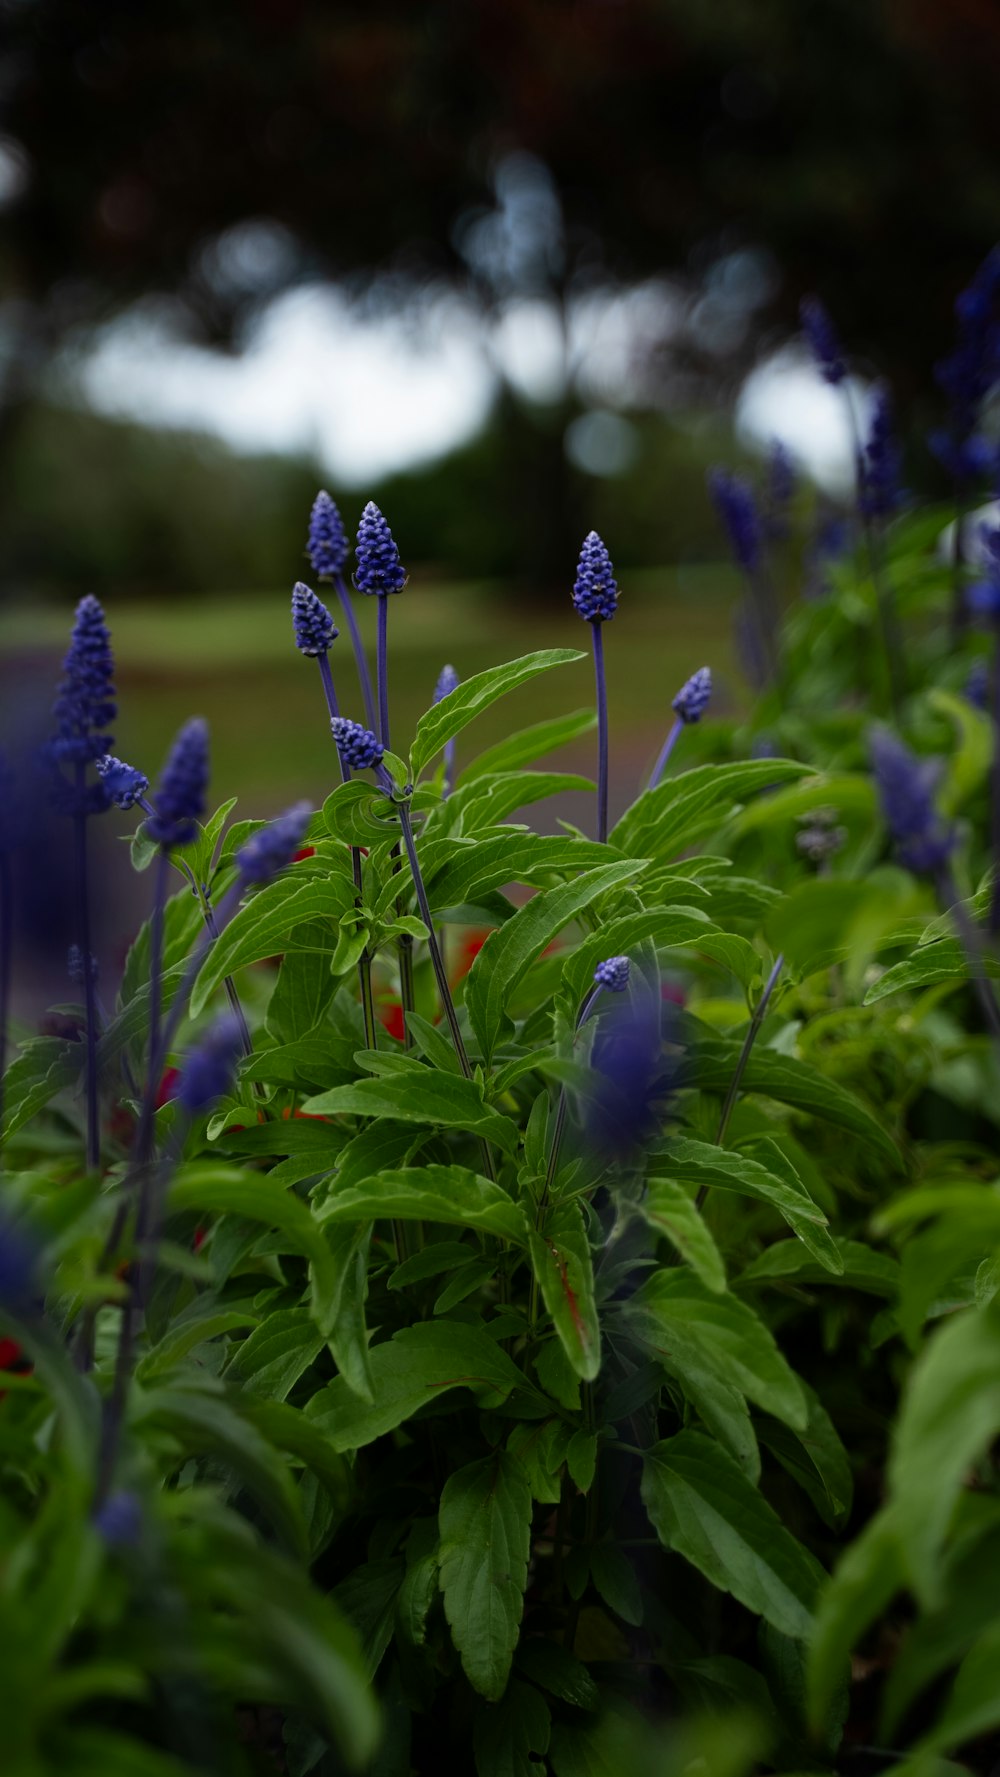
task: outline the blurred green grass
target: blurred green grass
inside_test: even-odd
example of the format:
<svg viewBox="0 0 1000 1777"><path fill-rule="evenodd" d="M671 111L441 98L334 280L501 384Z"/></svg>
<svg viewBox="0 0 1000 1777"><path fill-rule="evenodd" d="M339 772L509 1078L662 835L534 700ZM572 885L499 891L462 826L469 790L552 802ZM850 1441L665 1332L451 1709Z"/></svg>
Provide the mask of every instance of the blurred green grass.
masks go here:
<svg viewBox="0 0 1000 1777"><path fill-rule="evenodd" d="M115 649L120 712L115 728L115 750L155 778L170 740L180 722L195 713L207 716L212 730L214 800L237 795L243 814L269 814L297 795L319 801L337 778L316 667L293 648L287 592L243 598L231 594L193 600L105 604ZM745 695L733 654L731 613L735 590L732 573L724 566L701 565L634 572L625 577L619 611L606 636L613 781L621 784L620 801L659 745L670 718L669 700L686 675L707 661L717 680L716 713L733 713ZM389 606L390 704L393 749L405 754L417 719L430 702L440 667L449 660L462 678L540 647L576 647L589 656L589 630L569 604L513 602L495 582L447 583L419 576ZM492 707L459 740L459 756L468 758L519 726L593 703L593 673L589 657L533 682ZM68 608L9 608L0 617L0 654L6 679L29 671L34 681L55 685L72 618ZM363 716L348 635L343 630L331 656L343 713ZM375 600L355 598L359 624L374 661ZM591 770L591 743L565 752L566 768Z"/></svg>

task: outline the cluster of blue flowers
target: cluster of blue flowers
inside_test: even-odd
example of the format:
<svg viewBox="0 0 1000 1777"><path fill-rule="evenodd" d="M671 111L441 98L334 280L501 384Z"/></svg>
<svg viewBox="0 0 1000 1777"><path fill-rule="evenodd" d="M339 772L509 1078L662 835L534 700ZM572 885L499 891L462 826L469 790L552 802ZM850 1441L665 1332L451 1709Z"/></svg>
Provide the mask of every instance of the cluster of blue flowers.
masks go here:
<svg viewBox="0 0 1000 1777"><path fill-rule="evenodd" d="M608 550L596 531L591 531L585 539L581 550L572 597L574 606L580 616L594 624L612 620L618 605L618 588Z"/></svg>
<svg viewBox="0 0 1000 1777"><path fill-rule="evenodd" d="M155 808L147 823L148 836L167 849L190 844L197 836L199 822L205 814L205 802L209 776L209 741L207 724L200 718L193 718L179 731L165 765L155 799Z"/></svg>

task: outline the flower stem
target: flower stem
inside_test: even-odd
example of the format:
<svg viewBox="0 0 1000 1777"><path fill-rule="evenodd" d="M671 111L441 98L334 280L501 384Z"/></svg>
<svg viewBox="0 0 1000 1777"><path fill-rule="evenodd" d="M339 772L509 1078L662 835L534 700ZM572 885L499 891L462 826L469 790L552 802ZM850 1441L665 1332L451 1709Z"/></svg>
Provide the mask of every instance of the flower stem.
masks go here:
<svg viewBox="0 0 1000 1777"><path fill-rule="evenodd" d="M724 1140L730 1118L736 1103L752 1049L765 1017L770 1000L784 962L783 954L778 954L751 1019L743 1044L722 1108L715 1144L721 1146ZM700 1209L705 1201L709 1186L703 1185L699 1191L696 1200L696 1207Z"/></svg>
<svg viewBox="0 0 1000 1777"><path fill-rule="evenodd" d="M608 821L608 722L602 624L598 620L591 623L594 657L598 726L598 775L597 838L600 843L606 842Z"/></svg>
<svg viewBox="0 0 1000 1777"><path fill-rule="evenodd" d="M388 595L378 594L377 658L378 722L376 731L380 742L385 749L390 748L389 727L387 669L387 627Z"/></svg>
<svg viewBox="0 0 1000 1777"><path fill-rule="evenodd" d="M892 593L885 580L878 540L874 524L865 507L864 490L864 449L858 415L849 384L844 382L844 397L853 443L855 463L856 501L866 547L885 661L890 708L898 720L903 691L903 647Z"/></svg>
<svg viewBox="0 0 1000 1777"><path fill-rule="evenodd" d="M543 1217L557 1172L567 1113L567 1089L563 1084L560 1089L545 1178L535 1213L534 1225L536 1232L540 1230ZM594 983L581 1005L574 1030L574 1040L591 1013L602 991L602 983ZM537 1320L538 1302L538 1283L533 1271L529 1292L529 1324L532 1328Z"/></svg>
<svg viewBox="0 0 1000 1777"><path fill-rule="evenodd" d="M653 790L659 784L666 766L684 726L682 719L677 716L666 738L651 775L648 788Z"/></svg>
<svg viewBox="0 0 1000 1777"><path fill-rule="evenodd" d="M86 1162L89 1171L97 1171L100 1163L100 1133L97 1074L95 985L91 963L92 950L87 857L87 817L83 809L85 794L85 767L77 763L76 770L77 811L74 816L75 868L79 944L83 961L86 1026L86 1093L87 1115Z"/></svg>
<svg viewBox="0 0 1000 1777"><path fill-rule="evenodd" d="M373 731L376 727L376 712L369 669L349 590L342 576L338 574L333 579L351 638L358 676L365 707L367 724Z"/></svg>
<svg viewBox="0 0 1000 1777"><path fill-rule="evenodd" d="M162 992L163 932L169 854L163 846L158 850L155 868L153 905L150 928L150 948L149 977L150 981L148 1063L136 1148L138 1164L142 1167L148 1165L152 1153L156 1100L161 1071L160 1060L160 1019Z"/></svg>
<svg viewBox="0 0 1000 1777"><path fill-rule="evenodd" d="M377 1031L371 982L371 954L366 946L358 961L359 988L366 1036L366 1047L373 1050L377 1048ZM330 716L335 719L340 712L328 656L325 652L318 657L321 679ZM362 868L360 848L351 845L352 869L356 898L355 903L359 916L362 909ZM338 585L347 609L358 649L360 644L346 588L340 580ZM351 781L352 771L336 749L343 783ZM367 703L372 698L365 665L365 678L363 688L367 687Z"/></svg>

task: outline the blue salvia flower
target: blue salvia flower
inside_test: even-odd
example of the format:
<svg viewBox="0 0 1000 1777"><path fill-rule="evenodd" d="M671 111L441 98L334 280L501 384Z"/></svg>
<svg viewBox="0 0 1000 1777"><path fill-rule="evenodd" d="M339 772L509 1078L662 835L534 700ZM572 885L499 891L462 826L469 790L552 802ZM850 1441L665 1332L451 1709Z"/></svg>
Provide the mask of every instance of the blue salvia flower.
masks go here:
<svg viewBox="0 0 1000 1777"><path fill-rule="evenodd" d="M401 592L406 583L407 576L401 562L398 549L386 520L374 502L369 501L363 510L357 535L354 582L359 592L368 595L387 595Z"/></svg>
<svg viewBox="0 0 1000 1777"><path fill-rule="evenodd" d="M988 662L981 658L974 662L969 672L964 689L964 695L967 701L977 708L984 711L988 708L990 697L990 675Z"/></svg>
<svg viewBox="0 0 1000 1777"><path fill-rule="evenodd" d="M977 270L969 286L956 299L957 340L953 351L935 367L936 378L949 402L949 427L932 435L930 445L942 463L960 484L992 472L996 462L996 446L976 432L983 402L1000 379L1000 247L995 247Z"/></svg>
<svg viewBox="0 0 1000 1777"><path fill-rule="evenodd" d="M148 819L146 831L153 840L167 849L190 843L197 835L198 824L204 813L209 771L207 726L202 718L193 718L179 731L165 765L157 793L155 813Z"/></svg>
<svg viewBox="0 0 1000 1777"><path fill-rule="evenodd" d="M458 686L459 678L454 666L447 664L441 670L433 694L433 704L438 704Z"/></svg>
<svg viewBox="0 0 1000 1777"><path fill-rule="evenodd" d="M636 1150L652 1139L662 1122L662 1101L672 1085L678 1063L666 1066L662 1049L660 1009L645 995L637 1001L631 998L618 1014L610 1017L594 1043L591 1062L597 1077L594 1094L586 1105L585 1132L589 1144L606 1158L623 1160L634 1157Z"/></svg>
<svg viewBox="0 0 1000 1777"><path fill-rule="evenodd" d="M57 729L52 744L53 757L78 765L85 765L108 751L113 737L102 732L118 714L113 677L115 665L111 649L111 637L99 602L89 594L76 606L76 620L63 668L63 676L53 710Z"/></svg>
<svg viewBox="0 0 1000 1777"><path fill-rule="evenodd" d="M352 770L362 770L376 767L381 764L384 749L374 733L362 725L344 717L336 717L331 720L331 731L342 759Z"/></svg>
<svg viewBox="0 0 1000 1777"><path fill-rule="evenodd" d="M705 666L696 670L680 689L672 701L672 709L684 724L696 723L702 716L710 700L713 687L710 667Z"/></svg>
<svg viewBox="0 0 1000 1777"><path fill-rule="evenodd" d="M763 528L770 542L782 542L790 535L789 509L795 490L796 479L793 460L785 445L776 438L771 444L768 456L764 501L764 515Z"/></svg>
<svg viewBox="0 0 1000 1777"><path fill-rule="evenodd" d="M339 632L328 609L321 599L303 582L297 582L293 588L291 603L292 616L296 646L305 656L318 657L326 654Z"/></svg>
<svg viewBox="0 0 1000 1777"><path fill-rule="evenodd" d="M717 466L708 473L709 492L726 531L735 561L746 574L753 576L759 567L761 548L761 526L752 490L746 479Z"/></svg>
<svg viewBox="0 0 1000 1777"><path fill-rule="evenodd" d="M266 826L257 830L235 854L235 864L246 882L261 883L268 881L291 862L301 845L310 821L312 811L309 803L304 801L295 805Z"/></svg>
<svg viewBox="0 0 1000 1777"><path fill-rule="evenodd" d="M182 1069L177 1095L180 1102L192 1116L208 1109L229 1090L234 1078L237 1060L242 1048L242 1037L238 1021L232 1014L226 1014L214 1023L204 1036L198 1046L190 1052Z"/></svg>
<svg viewBox="0 0 1000 1777"><path fill-rule="evenodd" d="M616 956L599 962L595 970L593 979L596 985L614 993L622 993L628 988L630 975L630 959L626 956Z"/></svg>
<svg viewBox="0 0 1000 1777"><path fill-rule="evenodd" d="M69 948L67 958L67 969L70 980L76 985L84 984L85 976L82 950L79 945L74 943ZM96 981L98 977L98 967L96 959L92 954L89 960L89 974L91 980Z"/></svg>
<svg viewBox="0 0 1000 1777"><path fill-rule="evenodd" d="M106 754L97 760L97 769L108 797L115 806L127 810L143 799L148 788L148 778L136 768L110 754Z"/></svg>
<svg viewBox="0 0 1000 1777"><path fill-rule="evenodd" d="M891 517L904 501L900 481L900 457L894 431L891 399L886 388L880 388L876 393L868 436L859 463L859 504L861 512L868 518L883 520Z"/></svg>
<svg viewBox="0 0 1000 1777"><path fill-rule="evenodd" d="M608 621L614 617L618 603L619 594L608 550L596 531L591 531L585 539L580 554L572 597L574 606L580 616L592 623Z"/></svg>
<svg viewBox="0 0 1000 1777"><path fill-rule="evenodd" d="M934 806L934 791L940 774L938 765L933 761L916 757L895 734L884 727L872 731L869 744L874 778L884 819L894 841L898 856L907 867L919 873L934 874L943 867L955 845L956 835Z"/></svg>
<svg viewBox="0 0 1000 1777"><path fill-rule="evenodd" d="M833 386L841 384L846 376L846 365L841 344L830 315L821 301L815 297L806 297L800 305L800 321L812 354L824 379Z"/></svg>
<svg viewBox="0 0 1000 1777"><path fill-rule="evenodd" d="M349 542L338 507L327 491L320 490L311 509L307 543L307 552L314 572L319 580L331 580L343 573L349 552Z"/></svg>
<svg viewBox="0 0 1000 1777"><path fill-rule="evenodd" d="M142 1508L138 1496L130 1490L117 1488L96 1510L93 1520L94 1526L106 1544L112 1549L124 1549L137 1547L141 1539L143 1524Z"/></svg>

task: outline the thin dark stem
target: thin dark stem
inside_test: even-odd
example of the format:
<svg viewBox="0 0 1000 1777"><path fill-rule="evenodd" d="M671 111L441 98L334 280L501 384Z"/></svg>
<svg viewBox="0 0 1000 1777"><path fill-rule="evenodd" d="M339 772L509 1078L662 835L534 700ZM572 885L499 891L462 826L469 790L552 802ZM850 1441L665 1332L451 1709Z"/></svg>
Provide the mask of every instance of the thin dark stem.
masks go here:
<svg viewBox="0 0 1000 1777"><path fill-rule="evenodd" d="M367 722L370 729L376 730L376 712L369 669L349 590L342 576L336 575L334 582L351 638L361 690L364 702Z"/></svg>
<svg viewBox="0 0 1000 1777"><path fill-rule="evenodd" d="M216 939L207 929L190 955L187 967L171 1003L170 1010L164 1022L158 1049L158 1066L164 1063L181 1020L193 986L208 953ZM215 910L216 932L221 934L238 905L245 885L242 876L238 876Z"/></svg>
<svg viewBox="0 0 1000 1777"><path fill-rule="evenodd" d="M86 1093L87 1115L86 1160L88 1170L97 1171L100 1163L100 1135L97 1066L97 1040L95 994L92 965L91 930L87 857L87 815L82 811L85 795L85 766L76 764L76 785L78 812L74 815L75 869L80 951L83 963L86 1028Z"/></svg>
<svg viewBox="0 0 1000 1777"><path fill-rule="evenodd" d="M453 788L456 744L454 736L445 745L443 754L444 768L442 791L442 799L447 799Z"/></svg>
<svg viewBox="0 0 1000 1777"><path fill-rule="evenodd" d="M651 775L648 788L653 789L658 785L678 739L684 727L682 719L677 716L666 738Z"/></svg>
<svg viewBox="0 0 1000 1777"><path fill-rule="evenodd" d="M359 986L366 1036L366 1046L370 1049L377 1049L377 1031L371 982L371 954L366 946L358 961ZM323 654L318 657L321 679L330 716L335 719L340 713L328 655ZM362 908L362 868L360 848L351 845L352 869L356 898L356 908L360 916ZM353 772L336 749L343 783L351 781ZM346 588L339 582L342 599L347 601L347 609L353 627L354 621ZM355 626L352 630L360 649L360 641ZM369 683L366 691L370 701L371 692ZM365 684L367 684L367 671L365 667Z"/></svg>
<svg viewBox="0 0 1000 1777"><path fill-rule="evenodd" d="M937 873L936 886L939 899L954 920L969 965L974 987L990 1032L994 1039L1000 1040L1000 1012L994 988L986 972L983 935L967 912L949 868L945 863Z"/></svg>
<svg viewBox="0 0 1000 1777"><path fill-rule="evenodd" d="M756 1038L763 1023L771 997L778 980L784 962L783 955L778 954L751 1019L736 1066L722 1108L716 1139L716 1145L722 1145ZM709 1187L703 1184L696 1199L696 1207L700 1209L703 1205Z"/></svg>
<svg viewBox="0 0 1000 1777"><path fill-rule="evenodd" d="M903 692L903 645L891 589L885 581L879 541L874 524L866 508L864 484L864 449L859 419L849 385L844 382L844 399L851 432L855 461L856 502L865 542L885 660L890 704L894 715L898 718Z"/></svg>
<svg viewBox="0 0 1000 1777"><path fill-rule="evenodd" d="M137 1160L140 1167L148 1166L152 1151L157 1091L161 1073L159 1029L162 993L163 931L169 856L167 850L161 847L156 857L153 905L150 929L150 952L149 975L150 982L148 1059L147 1072L136 1145Z"/></svg>
<svg viewBox="0 0 1000 1777"><path fill-rule="evenodd" d="M597 838L600 843L606 842L608 823L608 722L602 624L598 621L591 623L595 672L598 727L598 747Z"/></svg>
<svg viewBox="0 0 1000 1777"><path fill-rule="evenodd" d="M12 876L8 854L4 850L0 855L0 1147L3 1139L4 1078L6 1062L11 974L12 933L13 925L12 890Z"/></svg>
<svg viewBox="0 0 1000 1777"><path fill-rule="evenodd" d="M377 659L378 715L378 726L376 730L380 742L385 749L390 748L388 702L387 663L387 627L388 595L378 594Z"/></svg>
<svg viewBox="0 0 1000 1777"><path fill-rule="evenodd" d="M223 983L231 1009L237 1021L244 1055L248 1058L254 1052L248 1024L235 984L231 976L227 976ZM214 941L219 935L219 929L215 918L215 914L206 886L199 883L196 888L206 928ZM257 1081L258 1094L262 1095L263 1088Z"/></svg>

